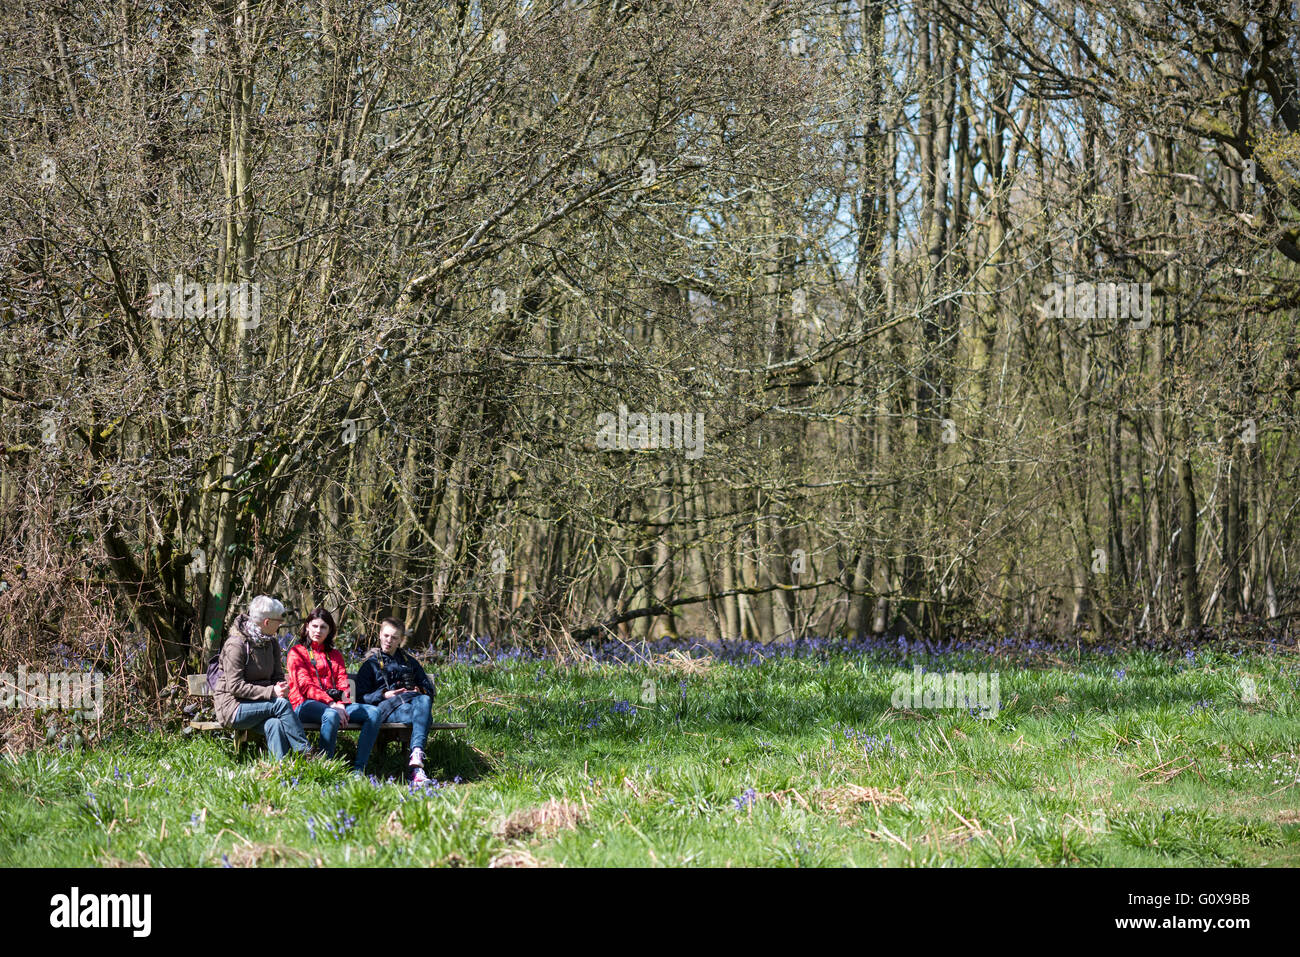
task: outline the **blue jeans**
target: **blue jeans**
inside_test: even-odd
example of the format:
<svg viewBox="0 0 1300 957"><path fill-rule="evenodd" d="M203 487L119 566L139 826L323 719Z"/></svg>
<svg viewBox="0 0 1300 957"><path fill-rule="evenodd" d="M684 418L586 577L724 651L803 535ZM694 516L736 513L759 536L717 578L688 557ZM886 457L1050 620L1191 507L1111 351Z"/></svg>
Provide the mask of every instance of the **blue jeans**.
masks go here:
<svg viewBox="0 0 1300 957"><path fill-rule="evenodd" d="M277 760L285 757L290 750L301 753L307 749L307 739L303 728L287 699L277 698L269 702L246 702L239 704L232 727L237 730L256 730L265 737L268 749Z"/></svg>
<svg viewBox="0 0 1300 957"><path fill-rule="evenodd" d="M422 694L408 700L393 711L387 720L392 723L410 723L412 727L410 739L410 749L424 748L431 719L432 702L430 697Z"/></svg>
<svg viewBox="0 0 1300 957"><path fill-rule="evenodd" d="M346 706L349 723L362 723L357 744L357 754L354 769L359 773L363 771L369 755L378 736L380 725L378 709L366 704L354 703ZM341 721L337 711L318 701L307 699L298 706L297 715L302 722L319 722L322 748L327 756L332 757L336 749L337 736Z"/></svg>

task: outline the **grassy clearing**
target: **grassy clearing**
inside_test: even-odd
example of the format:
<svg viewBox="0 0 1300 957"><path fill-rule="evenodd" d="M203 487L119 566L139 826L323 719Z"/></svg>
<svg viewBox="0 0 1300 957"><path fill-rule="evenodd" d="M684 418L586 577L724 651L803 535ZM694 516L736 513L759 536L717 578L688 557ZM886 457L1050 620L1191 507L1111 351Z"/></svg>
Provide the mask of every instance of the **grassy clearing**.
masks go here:
<svg viewBox="0 0 1300 957"><path fill-rule="evenodd" d="M1300 716L1296 704L1299 670L1291 657L1246 658L1204 651L1183 659L1133 653L1043 669L977 658L919 660L932 670L999 671L1002 708L993 720L953 711L899 711L891 708L892 678L913 664L838 655L711 666L660 658L657 665L557 667L552 662L460 663L439 670L439 704L471 722L458 740L440 733L430 745L430 772L446 783L415 792L387 776L401 771L393 750L371 780L351 778L341 765L235 757L228 736L126 733L87 753L35 751L0 762L0 866L431 865L962 865L1246 866L1300 864ZM1254 678L1259 703L1242 701L1242 677ZM642 701L653 680L656 702Z"/></svg>

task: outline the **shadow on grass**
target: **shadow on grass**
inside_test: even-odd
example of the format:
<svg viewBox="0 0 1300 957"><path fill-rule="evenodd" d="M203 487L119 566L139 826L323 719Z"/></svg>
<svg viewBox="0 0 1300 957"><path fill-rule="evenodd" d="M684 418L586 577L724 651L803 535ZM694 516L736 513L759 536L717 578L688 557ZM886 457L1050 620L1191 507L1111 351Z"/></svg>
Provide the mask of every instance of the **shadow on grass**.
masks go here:
<svg viewBox="0 0 1300 957"><path fill-rule="evenodd" d="M447 782L458 776L465 782L475 781L490 776L494 770L490 758L463 739L449 736L447 732L431 733L425 748L426 753L425 768L427 775ZM380 754L380 746L376 745L376 752L372 756L371 765L381 776L401 777L405 775L408 750L404 742L397 744L390 743Z"/></svg>
<svg viewBox="0 0 1300 957"><path fill-rule="evenodd" d="M491 775L494 771L492 763L488 756L474 747L466 740L440 735L428 743L426 766L430 769L444 769L444 779L460 776L464 781L474 781Z"/></svg>
<svg viewBox="0 0 1300 957"><path fill-rule="evenodd" d="M495 770L490 758L463 739L450 736L464 731L431 731L426 744L426 773L441 780L451 780L458 776L466 783L490 776ZM408 751L406 737L391 738L386 735L377 741L368 763L368 772L384 777L402 779L406 777ZM249 736L242 748L235 748L231 732L223 732L218 739L234 756L237 763L249 763L267 755L264 738L256 733ZM356 734L339 734L336 755L349 766L356 756ZM320 747L318 732L308 731L308 741L314 747Z"/></svg>

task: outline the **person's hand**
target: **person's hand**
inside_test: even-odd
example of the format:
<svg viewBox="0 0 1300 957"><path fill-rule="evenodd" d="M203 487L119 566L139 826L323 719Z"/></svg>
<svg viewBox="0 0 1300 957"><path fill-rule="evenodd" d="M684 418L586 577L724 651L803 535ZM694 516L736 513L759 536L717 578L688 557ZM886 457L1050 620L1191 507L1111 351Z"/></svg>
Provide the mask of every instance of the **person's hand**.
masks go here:
<svg viewBox="0 0 1300 957"><path fill-rule="evenodd" d="M394 689L392 690L385 691L384 696L385 699L389 699L403 692L399 689Z"/></svg>
<svg viewBox="0 0 1300 957"><path fill-rule="evenodd" d="M278 698L285 697L287 693L287 682L282 681L273 686L273 695Z"/></svg>
<svg viewBox="0 0 1300 957"><path fill-rule="evenodd" d="M349 722L346 708L342 703L335 702L330 707L339 713L341 726L347 726Z"/></svg>

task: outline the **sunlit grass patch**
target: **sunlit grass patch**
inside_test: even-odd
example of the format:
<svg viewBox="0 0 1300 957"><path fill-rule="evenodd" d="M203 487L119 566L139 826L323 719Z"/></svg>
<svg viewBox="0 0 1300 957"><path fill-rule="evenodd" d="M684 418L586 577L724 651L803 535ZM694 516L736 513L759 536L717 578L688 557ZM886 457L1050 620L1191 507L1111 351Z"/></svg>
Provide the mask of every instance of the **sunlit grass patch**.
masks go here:
<svg viewBox="0 0 1300 957"><path fill-rule="evenodd" d="M373 760L368 779L348 775L344 762L270 761L261 750L236 758L227 736L124 733L88 751L34 751L0 761L0 864L142 866L580 866L584 865L981 866L1154 866L1290 864L1300 862L1300 823L1293 810L1300 783L1300 725L1294 709L1293 663L1275 657L1254 660L1202 651L1193 660L1145 653L1035 668L964 654L959 661L921 659L930 671L1000 669L1002 704L996 716L890 705L891 680L913 666L830 652L815 659L774 656L756 665L714 660L694 667L684 655L631 664L558 667L553 662L514 660L440 668L440 712L449 701L471 728L431 738L427 771L437 779L421 789L403 783L400 753ZM1243 700L1241 674L1252 675L1258 700Z"/></svg>

